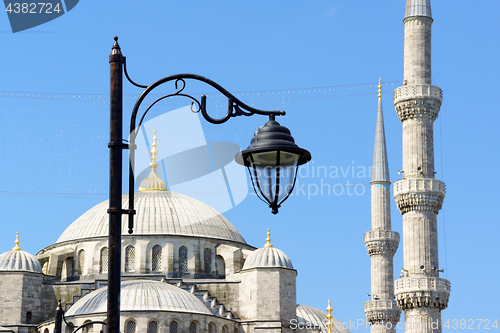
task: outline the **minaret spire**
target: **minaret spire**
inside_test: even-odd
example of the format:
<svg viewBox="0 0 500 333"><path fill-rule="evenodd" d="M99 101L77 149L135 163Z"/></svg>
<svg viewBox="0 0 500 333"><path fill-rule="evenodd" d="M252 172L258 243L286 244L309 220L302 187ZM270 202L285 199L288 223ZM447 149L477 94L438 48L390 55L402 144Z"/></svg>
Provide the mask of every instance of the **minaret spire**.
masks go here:
<svg viewBox="0 0 500 333"><path fill-rule="evenodd" d="M371 187L371 210L372 230L365 233L364 238L366 247L371 259L371 294L372 300L365 302L365 313L370 324L372 333L394 333L401 311L394 300L393 265L393 258L399 243L399 234L391 230L390 201L390 182L383 116L381 88L383 87L379 78L378 95L378 105L375 140L373 165Z"/></svg>
<svg viewBox="0 0 500 333"><path fill-rule="evenodd" d="M374 152L373 164L372 177L372 183L377 182L384 182L390 185L389 171L388 164L386 143L384 125L381 88L382 88L381 79L379 79L378 102L378 107L376 127L375 143Z"/></svg>
<svg viewBox="0 0 500 333"><path fill-rule="evenodd" d="M395 283L396 304L405 312L405 333L438 333L442 332L441 311L447 307L450 293L450 282L439 277L440 268L438 251L437 216L445 197L445 185L442 181L435 179L433 135L433 124L439 113L442 101L442 89L431 85L431 28L433 21L431 15L430 0L407 0L405 19L404 85L394 90L394 104L399 118L403 125L403 179L393 185L393 194L399 210L403 216L403 250L404 262L403 273Z"/></svg>

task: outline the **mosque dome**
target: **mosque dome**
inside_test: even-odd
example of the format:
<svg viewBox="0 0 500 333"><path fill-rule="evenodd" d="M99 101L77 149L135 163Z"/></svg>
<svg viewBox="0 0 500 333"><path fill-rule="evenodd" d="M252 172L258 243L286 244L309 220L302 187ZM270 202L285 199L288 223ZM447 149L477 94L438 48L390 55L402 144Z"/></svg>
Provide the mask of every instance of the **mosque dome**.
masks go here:
<svg viewBox="0 0 500 333"><path fill-rule="evenodd" d="M42 268L39 262L36 257L27 252L23 251L19 246L19 233L17 233L16 240L16 246L10 251L4 253L0 255L0 271L27 271L39 273L42 273Z"/></svg>
<svg viewBox="0 0 500 333"><path fill-rule="evenodd" d="M195 199L185 195L163 190L137 191L134 196L134 204L136 212L134 220L134 236L141 235L174 235L203 237L236 242L246 244L244 238L234 226L223 216L213 208ZM90 209L71 224L61 235L57 241L59 243L77 240L100 237L107 237L109 230L109 216L107 212L110 202L106 200ZM128 225L128 216L123 215L122 222L123 235L127 235ZM122 196L122 207L128 207L128 194Z"/></svg>
<svg viewBox="0 0 500 333"><path fill-rule="evenodd" d="M297 323L299 327L319 327L326 328L328 323L327 313L318 309L308 306L299 304L296 309ZM332 331L338 333L348 333L350 332L341 322L334 318L332 318L332 325L333 323Z"/></svg>
<svg viewBox="0 0 500 333"><path fill-rule="evenodd" d="M273 247L273 246L270 242L270 231L268 230L267 242L264 247L256 250L251 253L246 260L243 267L243 270L258 267L282 267L286 268L293 269L292 263L289 257L282 251Z"/></svg>
<svg viewBox="0 0 500 333"><path fill-rule="evenodd" d="M163 282L148 280L130 280L121 282L120 305L121 312L134 311L164 311L190 313L213 315L210 311L197 297L190 293L167 283ZM106 313L107 309L107 287L103 287L90 293L79 300L65 313L66 317L78 315L88 315L98 313Z"/></svg>
<svg viewBox="0 0 500 333"><path fill-rule="evenodd" d="M156 148L156 131L155 129L151 153L150 175L140 183L139 191L134 194L134 208L136 212L134 220L134 236L141 235L152 235L156 236L173 235L201 237L229 241L246 244L244 238L230 222L216 210L204 203L188 196L168 191L165 182L155 173L158 166L156 156L158 152ZM107 212L109 205L109 199L93 207L72 223L61 235L56 243L108 236L109 228L109 216ZM124 215L122 219L122 233L127 236L128 224L128 216ZM129 207L128 194L122 196L122 207Z"/></svg>

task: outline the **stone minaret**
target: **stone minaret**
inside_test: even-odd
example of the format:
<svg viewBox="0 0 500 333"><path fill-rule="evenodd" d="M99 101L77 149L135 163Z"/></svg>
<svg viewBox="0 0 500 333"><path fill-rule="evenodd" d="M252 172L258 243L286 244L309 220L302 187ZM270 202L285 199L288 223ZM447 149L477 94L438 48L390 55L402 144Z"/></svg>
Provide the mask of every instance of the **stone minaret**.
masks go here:
<svg viewBox="0 0 500 333"><path fill-rule="evenodd" d="M395 332L396 325L399 320L401 311L394 300L393 267L393 258L399 243L399 234L391 230L390 200L390 182L383 117L381 94L381 84L379 80L378 108L371 187L371 210L372 230L365 233L364 238L366 247L371 258L371 300L365 303L365 313L370 324L372 333Z"/></svg>
<svg viewBox="0 0 500 333"><path fill-rule="evenodd" d="M441 311L447 307L450 290L450 282L439 277L440 268L438 258L437 213L441 208L445 193L445 186L443 182L435 179L434 165L433 124L438 115L442 100L442 92L440 88L431 85L431 26L433 22L431 14L430 0L407 0L404 22L405 28L404 63L404 85L394 91L394 104L399 118L403 125L403 179L393 185L393 194L399 210L403 216L403 237L404 267L399 279L395 281L395 291L397 304L405 313L405 331L422 333L431 332L441 332Z"/></svg>

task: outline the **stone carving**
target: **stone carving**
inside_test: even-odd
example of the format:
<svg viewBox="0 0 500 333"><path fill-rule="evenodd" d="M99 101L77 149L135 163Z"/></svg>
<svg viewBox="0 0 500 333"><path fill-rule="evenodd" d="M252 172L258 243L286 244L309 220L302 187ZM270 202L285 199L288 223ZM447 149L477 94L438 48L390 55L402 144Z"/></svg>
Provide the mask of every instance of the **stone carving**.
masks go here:
<svg viewBox="0 0 500 333"><path fill-rule="evenodd" d="M448 280L439 278L419 277L413 277L409 278L403 278L395 281L395 287L396 301L399 308L403 310L424 307L436 308L442 310L447 307L450 293L450 283Z"/></svg>
<svg viewBox="0 0 500 333"><path fill-rule="evenodd" d="M398 307L395 301L376 300L373 300L365 302L365 313L367 317L368 322L372 325L379 324L385 322L391 322L394 327L400 318L401 311Z"/></svg>
<svg viewBox="0 0 500 333"><path fill-rule="evenodd" d="M377 240L371 240L367 242L365 242L365 245L367 249L367 251L370 256L388 254L386 255L394 256L395 253L398 247L399 242L398 240L386 239L381 239Z"/></svg>

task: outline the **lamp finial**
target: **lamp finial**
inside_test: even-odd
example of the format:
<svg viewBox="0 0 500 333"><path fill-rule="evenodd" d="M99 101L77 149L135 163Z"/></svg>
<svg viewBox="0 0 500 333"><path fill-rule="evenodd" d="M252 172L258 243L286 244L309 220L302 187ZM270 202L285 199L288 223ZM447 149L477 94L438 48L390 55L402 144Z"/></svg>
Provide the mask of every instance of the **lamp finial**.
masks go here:
<svg viewBox="0 0 500 333"><path fill-rule="evenodd" d="M20 241L19 240L19 232L17 232L16 236L15 247L13 247L12 251L22 251L22 249L19 245Z"/></svg>
<svg viewBox="0 0 500 333"><path fill-rule="evenodd" d="M271 241L270 236L270 229L268 229L266 241L267 242L264 246L264 248L271 248L274 246L269 242Z"/></svg>

